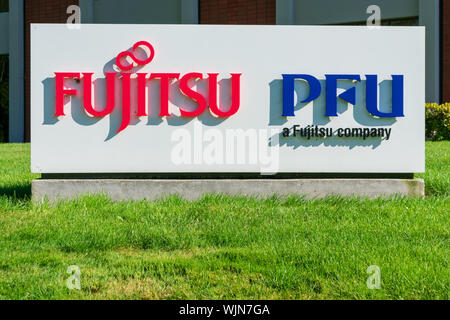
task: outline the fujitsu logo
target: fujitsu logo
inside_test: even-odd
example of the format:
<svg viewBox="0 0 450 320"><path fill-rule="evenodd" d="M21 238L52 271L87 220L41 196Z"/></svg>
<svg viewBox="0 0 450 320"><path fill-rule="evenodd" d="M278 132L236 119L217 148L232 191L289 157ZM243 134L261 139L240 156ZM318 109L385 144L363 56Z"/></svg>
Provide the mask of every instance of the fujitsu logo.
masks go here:
<svg viewBox="0 0 450 320"><path fill-rule="evenodd" d="M235 114L240 106L240 79L241 73L231 73L231 104L226 112L224 106L218 106L217 93L218 73L207 73L208 91L208 101L205 96L191 88L187 82L193 79L207 80L203 73L197 72L191 72L182 76L178 73L138 73L125 72L131 70L137 65L142 66L146 65L152 61L155 55L155 51L152 45L146 41L140 41L134 44L132 51L124 51L119 53L116 58L116 66L120 69L115 72L105 72L106 80L106 106L99 110L102 106L92 106L92 81L93 73L87 72L55 72L55 91L56 95L55 112L55 117L64 116L64 97L78 94L77 90L72 88L65 88L63 79L80 79L83 83L83 106L86 112L94 117L103 117L112 113L116 106L115 95L115 87L116 79L120 77L122 84L122 121L117 133L128 127L131 115L131 78L137 78L137 117L148 116L146 96L147 80L156 79L160 81L160 117L170 117L169 108L169 86L171 81L179 79L179 88L182 94L196 102L197 108L193 110L188 110L180 106L180 116L185 117L196 117L202 114L208 106L212 113L218 117L229 117ZM138 48L148 50L148 57L142 60L134 54ZM129 57L133 63L124 64L124 60L128 61Z"/></svg>

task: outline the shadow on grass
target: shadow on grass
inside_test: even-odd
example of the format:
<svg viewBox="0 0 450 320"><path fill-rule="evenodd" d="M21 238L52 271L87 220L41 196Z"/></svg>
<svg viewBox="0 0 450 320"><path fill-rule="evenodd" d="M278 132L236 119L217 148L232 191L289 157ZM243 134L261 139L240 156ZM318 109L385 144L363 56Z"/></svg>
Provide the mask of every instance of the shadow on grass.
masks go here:
<svg viewBox="0 0 450 320"><path fill-rule="evenodd" d="M9 198L9 199L14 201L16 200L21 201L26 200L30 200L31 198L31 183L26 183L28 184L22 184L11 186L0 186L0 198L3 197Z"/></svg>

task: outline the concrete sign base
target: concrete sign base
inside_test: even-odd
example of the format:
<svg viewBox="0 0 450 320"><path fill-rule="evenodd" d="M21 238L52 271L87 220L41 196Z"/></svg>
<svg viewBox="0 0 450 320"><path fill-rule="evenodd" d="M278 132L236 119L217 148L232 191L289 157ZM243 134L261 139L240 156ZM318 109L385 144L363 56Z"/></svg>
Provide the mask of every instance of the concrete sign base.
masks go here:
<svg viewBox="0 0 450 320"><path fill-rule="evenodd" d="M265 197L276 194L281 196L292 195L299 195L309 199L333 195L367 197L372 198L379 197L406 196L424 196L424 183L422 179L38 179L32 181L32 199L36 202L41 202L47 199L51 202L63 199L71 199L88 194L105 194L114 201L129 200L153 200L176 194L181 196L185 199L192 200L201 198L203 194L225 194L235 196L239 195Z"/></svg>

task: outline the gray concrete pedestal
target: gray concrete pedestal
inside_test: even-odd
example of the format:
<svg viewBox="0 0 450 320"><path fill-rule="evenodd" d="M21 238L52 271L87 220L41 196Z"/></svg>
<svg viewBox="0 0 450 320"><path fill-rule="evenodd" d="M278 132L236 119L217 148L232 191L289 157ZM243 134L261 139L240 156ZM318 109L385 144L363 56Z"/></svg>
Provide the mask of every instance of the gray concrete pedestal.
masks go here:
<svg viewBox="0 0 450 320"><path fill-rule="evenodd" d="M152 200L176 194L188 200L194 200L199 198L204 194L217 193L231 195L242 195L264 197L276 194L281 196L292 195L300 195L309 198L318 198L333 195L367 197L371 198L380 197L391 197L396 195L405 196L424 196L424 183L422 179L40 179L32 181L32 199L36 202L40 202L47 198L50 202L61 199L72 199L85 194L105 194L115 201L126 200Z"/></svg>

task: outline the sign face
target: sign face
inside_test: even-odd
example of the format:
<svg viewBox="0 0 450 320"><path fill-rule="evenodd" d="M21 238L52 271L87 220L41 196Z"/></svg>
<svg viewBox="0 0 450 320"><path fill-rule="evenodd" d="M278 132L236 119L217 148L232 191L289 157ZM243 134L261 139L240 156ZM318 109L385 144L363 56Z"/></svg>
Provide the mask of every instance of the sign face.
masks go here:
<svg viewBox="0 0 450 320"><path fill-rule="evenodd" d="M424 124L425 52L423 27L383 27L379 29L351 26L229 26L205 25L81 25L79 29L70 29L64 24L31 24L31 170L36 173L103 173L246 172L268 174L294 172L335 173L339 172L386 173L423 172L425 163L424 148Z"/></svg>

